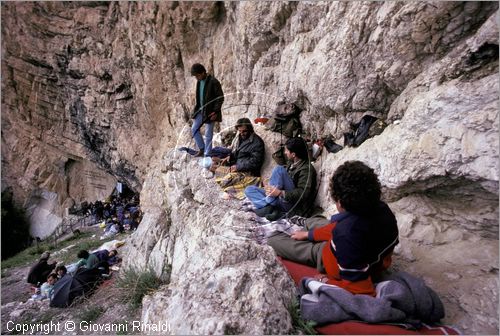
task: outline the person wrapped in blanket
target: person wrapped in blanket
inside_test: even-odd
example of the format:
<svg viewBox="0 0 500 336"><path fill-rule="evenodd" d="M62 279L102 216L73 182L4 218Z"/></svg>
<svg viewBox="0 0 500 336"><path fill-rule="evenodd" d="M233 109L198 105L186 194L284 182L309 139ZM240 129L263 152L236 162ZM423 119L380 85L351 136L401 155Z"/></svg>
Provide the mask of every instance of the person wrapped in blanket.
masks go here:
<svg viewBox="0 0 500 336"><path fill-rule="evenodd" d="M263 140L255 133L251 121L247 118L241 118L237 120L235 127L237 134L230 148L224 148L222 158L212 157L213 164L210 170L215 173L216 181L224 191L233 197L239 199L244 199L244 191L247 186L260 184L260 171L265 159L265 146ZM220 152L223 148L217 148Z"/></svg>
<svg viewBox="0 0 500 336"><path fill-rule="evenodd" d="M375 296L375 290L372 279L375 275L390 266L393 249L398 243L398 230L396 218L386 203L381 200L381 185L373 169L359 161L348 161L337 168L330 181L330 192L339 213L331 217L330 223L306 227L307 231L297 231L290 236L283 233L279 233L269 238L268 243L279 256L292 261L314 267L321 273L327 273L319 279L329 284L336 285L345 289L354 294L365 294Z"/></svg>

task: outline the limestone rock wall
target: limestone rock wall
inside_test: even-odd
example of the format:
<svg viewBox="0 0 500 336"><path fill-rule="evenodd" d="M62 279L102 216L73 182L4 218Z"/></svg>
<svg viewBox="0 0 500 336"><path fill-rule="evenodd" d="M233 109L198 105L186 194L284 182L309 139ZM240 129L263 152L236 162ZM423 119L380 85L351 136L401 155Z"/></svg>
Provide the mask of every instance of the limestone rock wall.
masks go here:
<svg viewBox="0 0 500 336"><path fill-rule="evenodd" d="M109 188L117 179L127 181L135 190L141 190L142 206L147 209L143 223L131 242L129 265L154 267L160 275L166 264L173 264L173 282L168 288L145 301L144 320L158 315L155 304L190 323L182 332L217 332L286 333L289 321L273 325L264 315L255 329L233 319L241 302L255 296L259 286L272 286L280 281L270 251L242 243L217 246L223 234L216 223L238 225L237 213L207 209L217 196L199 196L215 186L198 182L200 171L169 156L162 165L161 158L177 145L195 145L188 137L188 119L193 105L195 80L188 74L191 63L202 62L221 82L226 95L220 129L230 128L238 117L271 115L278 101L296 102L303 110L301 118L308 136L333 136L341 145L343 133L366 113L388 122L385 131L356 148L347 148L336 154L323 154L315 166L322 171L318 204L327 216L334 211L328 196L327 181L336 167L346 160L363 160L375 169L382 181L385 197L397 214L401 235L397 266L424 276L444 299L449 319L466 333L498 333L498 2L416 2L21 2L2 3L2 188L11 187L18 202L29 206L42 195L58 195L34 208L58 215L71 200L98 197L108 189L85 190L78 185L87 184L82 174L89 165L104 172L102 184ZM203 311L201 307L182 302L182 295L195 296L210 282L244 288L223 295L233 303L217 311L217 322L207 322L206 330L191 317ZM254 285L242 280L246 263L263 279ZM202 299L211 308L223 289L214 285ZM280 136L259 129L271 153ZM240 258L235 263L218 260L224 248ZM264 303L255 299L246 315L263 308ZM176 191L168 179L182 180L182 191ZM284 314L269 306L269 317ZM200 255L199 246L206 246L208 253ZM264 173L268 173L273 164L269 159ZM180 274L192 272L185 281ZM217 270L210 281L207 274ZM263 274L262 262L269 271Z"/></svg>
<svg viewBox="0 0 500 336"><path fill-rule="evenodd" d="M295 294L295 286L275 257L270 246L262 246L243 235L249 227L250 214L238 211L239 202L234 200L221 202L220 195L212 180L206 180L197 161L174 150L166 154L162 167L146 178L142 195L150 197L151 202L146 202L145 216L126 249L123 268L154 269L160 277L170 277L170 283L143 300L142 320L146 323L168 323L173 334L286 334L292 331L291 320L287 309Z"/></svg>

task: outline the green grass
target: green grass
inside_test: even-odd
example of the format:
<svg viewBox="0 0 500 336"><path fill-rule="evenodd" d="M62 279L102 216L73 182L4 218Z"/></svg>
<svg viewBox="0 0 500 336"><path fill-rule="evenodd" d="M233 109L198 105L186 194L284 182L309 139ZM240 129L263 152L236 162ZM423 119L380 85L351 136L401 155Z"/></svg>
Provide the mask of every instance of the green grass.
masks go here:
<svg viewBox="0 0 500 336"><path fill-rule="evenodd" d="M121 325L120 330L119 329L116 333L116 335L126 335L128 334L128 330L132 328L132 326L126 321L116 321L112 324L119 326L117 325Z"/></svg>
<svg viewBox="0 0 500 336"><path fill-rule="evenodd" d="M46 311L40 314L36 319L36 323L43 324L48 323L53 320L56 315L58 315L58 313L59 312L51 310L53 311Z"/></svg>
<svg viewBox="0 0 500 336"><path fill-rule="evenodd" d="M48 251L53 252L58 251L70 245L75 244L75 246L69 249L67 252L51 257L51 259L64 262L66 264L77 260L76 255L78 251L83 249L88 250L94 249L106 242L115 239L120 239L121 235L116 236L105 240L100 240L97 238L100 232L85 232L70 237L62 241L58 241L56 245L53 241L39 243L38 246L32 246L24 250L12 257L1 262L1 267L2 271L14 267L23 266L34 263L44 251ZM92 238L95 233L96 237Z"/></svg>
<svg viewBox="0 0 500 336"><path fill-rule="evenodd" d="M88 323L93 322L97 320L105 311L104 307L99 306L95 306L93 307L89 307L82 312L79 317L81 321L90 322Z"/></svg>
<svg viewBox="0 0 500 336"><path fill-rule="evenodd" d="M122 272L115 285L120 289L122 302L129 304L131 308L136 309L142 305L142 300L144 296L157 290L162 285L168 283L169 275L164 278L166 279L160 279L153 270L139 271L131 268ZM170 270L169 266L168 270Z"/></svg>
<svg viewBox="0 0 500 336"><path fill-rule="evenodd" d="M300 312L300 307L299 303L295 298L288 307L289 312L291 317L294 334L317 335L318 333L314 328L317 323L313 321L306 321L302 319Z"/></svg>
<svg viewBox="0 0 500 336"><path fill-rule="evenodd" d="M105 243L112 240L117 239L121 239L116 236L104 240L100 240L97 238L98 234L96 234L96 237L83 240L75 244L75 246L71 248L66 252L56 257L58 261L62 261L66 264L76 261L77 257L76 258L77 253L81 250L86 250L91 251ZM72 244L67 244L70 245Z"/></svg>

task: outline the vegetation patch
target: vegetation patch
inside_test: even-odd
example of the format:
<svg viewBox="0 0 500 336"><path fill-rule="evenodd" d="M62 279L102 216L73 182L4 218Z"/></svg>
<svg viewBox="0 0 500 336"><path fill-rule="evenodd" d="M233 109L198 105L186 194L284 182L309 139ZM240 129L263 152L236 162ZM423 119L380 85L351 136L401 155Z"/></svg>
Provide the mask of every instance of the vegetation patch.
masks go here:
<svg viewBox="0 0 500 336"><path fill-rule="evenodd" d="M123 272L118 279L117 286L120 290L121 301L129 304L134 309L138 308L142 305L142 300L144 296L153 292L158 289L161 285L168 284L170 276L171 267L168 267L168 275L163 278L158 277L155 272L151 269L144 271L137 271L136 269L130 268Z"/></svg>
<svg viewBox="0 0 500 336"><path fill-rule="evenodd" d="M90 322L96 321L105 311L105 309L101 306L91 306L86 309L82 311L81 315L79 317L81 321Z"/></svg>
<svg viewBox="0 0 500 336"><path fill-rule="evenodd" d="M292 319L293 333L294 334L316 335L319 333L313 328L318 324L313 321L307 321L301 318L300 307L299 303L295 298L291 303L287 308L289 312L291 319Z"/></svg>
<svg viewBox="0 0 500 336"><path fill-rule="evenodd" d="M10 258L2 261L1 266L2 271L13 267L24 266L35 262L43 252L48 251L52 253L65 248L75 243L75 246L71 247L67 251L57 255L53 255L53 258L58 261L61 261L66 264L75 260L77 252L83 249L88 250L92 250L100 246L104 243L115 239L119 239L121 235L119 236L111 237L105 240L99 240L91 237L96 233L94 232L87 232L74 235L62 241L56 242L50 242L46 241L30 247L22 251Z"/></svg>
<svg viewBox="0 0 500 336"><path fill-rule="evenodd" d="M118 330L116 333L116 335L126 335L128 334L128 330L131 330L132 328L132 324L127 321L115 321L113 324L117 326L118 326Z"/></svg>

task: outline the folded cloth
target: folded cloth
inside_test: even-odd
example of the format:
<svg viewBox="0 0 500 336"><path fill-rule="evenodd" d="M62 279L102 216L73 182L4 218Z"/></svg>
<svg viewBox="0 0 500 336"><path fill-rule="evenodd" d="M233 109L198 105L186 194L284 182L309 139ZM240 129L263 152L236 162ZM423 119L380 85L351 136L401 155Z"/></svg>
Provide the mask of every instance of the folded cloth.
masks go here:
<svg viewBox="0 0 500 336"><path fill-rule="evenodd" d="M405 272L399 272L389 276L386 281L381 282L376 285L377 297L360 294L355 295L342 288L320 282L312 278L303 278L300 285L301 296L301 315L304 319L316 321L320 324L335 323L350 320L356 320L371 323L402 323L411 325L418 329L423 323L435 323L445 316L444 306L435 292L425 285L424 281Z"/></svg>
<svg viewBox="0 0 500 336"><path fill-rule="evenodd" d="M230 167L219 166L215 171L215 182L221 187L223 191L229 194L233 197L237 199L241 200L245 198L244 190L251 185L259 185L262 178L253 176L247 173L237 172L229 172Z"/></svg>
<svg viewBox="0 0 500 336"><path fill-rule="evenodd" d="M276 233L281 232L290 235L297 231L301 230L302 227L289 221L291 219L284 218L271 222L262 222L256 221L261 225L255 228L255 238L259 244L267 244L267 239L275 235Z"/></svg>

